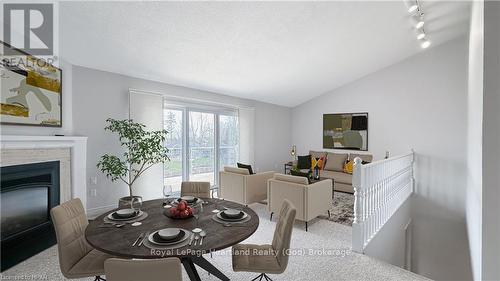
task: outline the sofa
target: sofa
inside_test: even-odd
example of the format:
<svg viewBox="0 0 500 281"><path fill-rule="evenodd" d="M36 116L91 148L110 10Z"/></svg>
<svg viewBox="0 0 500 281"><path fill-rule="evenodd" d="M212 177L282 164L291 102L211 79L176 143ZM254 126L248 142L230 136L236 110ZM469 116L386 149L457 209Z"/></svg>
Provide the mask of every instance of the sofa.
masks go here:
<svg viewBox="0 0 500 281"><path fill-rule="evenodd" d="M331 179L327 179L315 182L310 184L306 177L279 174L275 174L273 178L268 180L267 186L268 210L271 214L271 220L274 213L279 214L280 207L285 199L289 200L297 209L296 218L297 220L305 222L306 232L308 227L308 222L322 214L328 213L332 207L333 189L332 190L333 182Z"/></svg>
<svg viewBox="0 0 500 281"><path fill-rule="evenodd" d="M325 161L323 164L323 168L320 172L320 178L326 178L334 180L334 191L340 191L350 193L354 193L354 189L352 185L352 174L346 173L344 171L344 165L347 160L352 161L357 157L360 157L364 163L368 163L373 161L373 156L370 154L363 154L351 152L344 152L346 153L338 152L314 151L309 151L309 155L311 155L311 157L318 158L324 157ZM293 164L296 165L296 162Z"/></svg>
<svg viewBox="0 0 500 281"><path fill-rule="evenodd" d="M274 176L274 171L250 174L249 169L232 167L224 167L224 170L219 172L219 179L220 183L219 190L219 197L231 201L246 205L262 201L267 198L267 181Z"/></svg>

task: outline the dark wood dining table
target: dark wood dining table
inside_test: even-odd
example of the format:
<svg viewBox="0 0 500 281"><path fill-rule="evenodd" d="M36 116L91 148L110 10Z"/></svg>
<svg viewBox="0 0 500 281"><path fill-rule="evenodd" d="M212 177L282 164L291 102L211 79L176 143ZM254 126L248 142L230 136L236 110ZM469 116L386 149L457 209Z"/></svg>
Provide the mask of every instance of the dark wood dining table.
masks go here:
<svg viewBox="0 0 500 281"><path fill-rule="evenodd" d="M202 255L230 247L248 238L257 230L259 223L258 215L251 209L243 205L230 201L218 199L204 199L203 210L199 215L198 219L193 218L183 219L174 219L167 217L164 213L165 209L162 205L164 199L144 201L141 210L147 212L148 216L142 221L140 226L134 226L127 224L119 228L104 223L104 217L117 209L105 213L90 222L86 229L85 234L88 243L98 250L117 257L149 259L155 258L178 257L182 263L191 280L201 280L196 268L195 264L222 280L230 280L227 276L208 261ZM202 245L188 245L172 250L163 251L150 249L144 245L131 247L141 233L150 232L169 227L191 230L195 228L200 228L206 232ZM214 209L221 210L225 207L243 210L252 217L249 221L231 226L226 226L212 219Z"/></svg>

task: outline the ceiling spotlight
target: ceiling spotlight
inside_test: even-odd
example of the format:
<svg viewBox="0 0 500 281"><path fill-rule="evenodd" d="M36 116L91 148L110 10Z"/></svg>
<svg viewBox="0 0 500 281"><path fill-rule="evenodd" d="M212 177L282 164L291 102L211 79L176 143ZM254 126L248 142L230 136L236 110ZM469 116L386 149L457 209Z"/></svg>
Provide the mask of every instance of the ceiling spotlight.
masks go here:
<svg viewBox="0 0 500 281"><path fill-rule="evenodd" d="M427 40L426 40L421 43L421 47L424 49L428 48L431 44L431 42Z"/></svg>
<svg viewBox="0 0 500 281"><path fill-rule="evenodd" d="M424 39L426 35L424 34L426 33L422 32L417 35L417 39L420 40Z"/></svg>
<svg viewBox="0 0 500 281"><path fill-rule="evenodd" d="M424 26L424 22L425 21L421 20L417 22L415 27L418 29L422 28Z"/></svg>
<svg viewBox="0 0 500 281"><path fill-rule="evenodd" d="M415 12L418 8L419 7L415 4L411 6L410 6L408 10L409 13L411 13Z"/></svg>

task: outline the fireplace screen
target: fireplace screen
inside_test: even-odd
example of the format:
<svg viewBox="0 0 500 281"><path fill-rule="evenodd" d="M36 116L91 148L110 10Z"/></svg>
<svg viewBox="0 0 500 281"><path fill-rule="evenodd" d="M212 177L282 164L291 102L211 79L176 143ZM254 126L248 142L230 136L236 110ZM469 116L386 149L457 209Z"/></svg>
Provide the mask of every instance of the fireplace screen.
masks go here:
<svg viewBox="0 0 500 281"><path fill-rule="evenodd" d="M3 240L15 234L37 226L50 221L47 213L48 207L48 198L49 190L47 186L42 187L17 188L1 194L1 212L2 216L1 227L1 239Z"/></svg>
<svg viewBox="0 0 500 281"><path fill-rule="evenodd" d="M28 164L0 167L1 189L1 267L2 271L48 248L56 243L55 235L50 216L50 209L58 205L60 201L59 194L60 185L59 176L59 161Z"/></svg>

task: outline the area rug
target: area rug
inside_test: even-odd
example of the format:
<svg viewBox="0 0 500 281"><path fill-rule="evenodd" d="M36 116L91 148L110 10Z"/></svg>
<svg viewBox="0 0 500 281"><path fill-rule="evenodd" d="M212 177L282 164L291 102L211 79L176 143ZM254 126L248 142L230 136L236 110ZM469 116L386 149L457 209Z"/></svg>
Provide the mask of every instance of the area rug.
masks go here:
<svg viewBox="0 0 500 281"><path fill-rule="evenodd" d="M353 221L354 217L354 195L349 193L339 192L334 192L333 201L333 207L330 211L331 215L330 219L328 216L320 216L320 218L325 219L341 224L348 226L352 226Z"/></svg>

